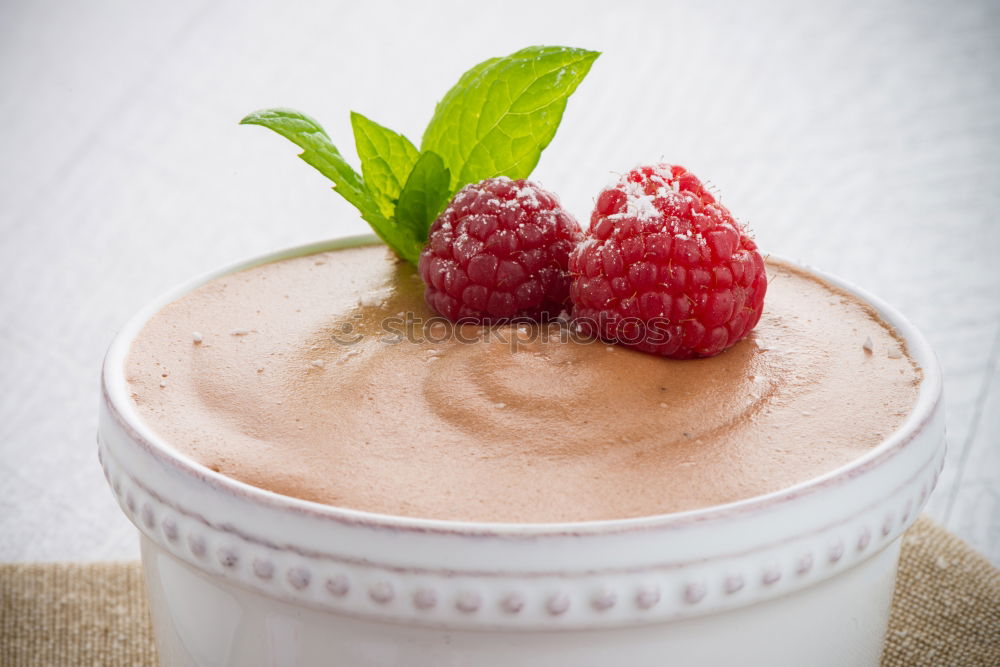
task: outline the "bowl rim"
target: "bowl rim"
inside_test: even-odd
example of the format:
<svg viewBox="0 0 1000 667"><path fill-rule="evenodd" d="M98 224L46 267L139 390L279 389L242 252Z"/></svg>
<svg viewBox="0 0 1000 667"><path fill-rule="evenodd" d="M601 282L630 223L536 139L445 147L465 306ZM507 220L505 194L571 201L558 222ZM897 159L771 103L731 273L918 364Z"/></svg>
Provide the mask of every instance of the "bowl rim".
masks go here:
<svg viewBox="0 0 1000 667"><path fill-rule="evenodd" d="M400 516L334 506L276 493L217 473L172 446L144 422L130 398L125 377L125 362L133 341L147 323L163 307L212 280L261 265L290 258L382 243L374 234L344 236L291 247L225 265L178 284L148 302L125 322L110 344L101 370L102 401L112 417L134 442L155 459L190 478L241 499L301 515L346 524L407 532L481 536L530 537L620 533L672 528L759 512L829 487L839 485L887 462L919 435L936 414L942 396L942 378L938 361L928 341L904 315L871 293L824 271L771 254L766 257L796 267L867 303L902 339L906 353L916 362L922 373L917 398L903 423L863 455L846 464L815 477L776 491L722 504L678 512L619 519L549 523L476 522Z"/></svg>

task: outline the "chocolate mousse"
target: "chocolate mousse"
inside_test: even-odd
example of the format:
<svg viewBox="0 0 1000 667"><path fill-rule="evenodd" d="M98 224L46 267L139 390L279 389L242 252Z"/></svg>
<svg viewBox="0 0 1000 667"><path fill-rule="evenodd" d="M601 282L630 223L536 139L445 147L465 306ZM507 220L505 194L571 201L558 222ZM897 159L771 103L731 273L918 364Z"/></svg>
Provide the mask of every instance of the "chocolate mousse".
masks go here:
<svg viewBox="0 0 1000 667"><path fill-rule="evenodd" d="M769 283L765 312L751 335L712 359L676 361L573 336L572 326L520 324L492 328L448 323L428 310L415 269L378 244L281 260L215 279L163 308L146 325L132 345L126 369L133 400L148 426L174 448L213 470L255 486L294 497L369 512L445 520L530 523L619 519L696 509L776 491L829 472L861 456L899 427L915 402L922 374L895 333L864 303L817 278L781 262L767 261Z"/></svg>

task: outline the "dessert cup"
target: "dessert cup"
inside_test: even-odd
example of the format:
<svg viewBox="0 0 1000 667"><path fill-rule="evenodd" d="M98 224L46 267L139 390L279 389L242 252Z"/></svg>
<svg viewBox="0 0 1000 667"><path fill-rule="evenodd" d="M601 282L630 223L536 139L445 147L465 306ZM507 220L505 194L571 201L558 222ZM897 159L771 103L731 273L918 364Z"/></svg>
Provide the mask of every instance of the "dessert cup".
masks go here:
<svg viewBox="0 0 1000 667"><path fill-rule="evenodd" d="M272 493L218 474L182 454L143 424L130 398L123 367L132 341L153 314L185 293L221 275L284 258L377 242L365 235L281 251L205 275L155 300L128 322L111 345L104 365L98 442L100 460L117 500L138 530L157 646L162 665L338 665L349 667L472 665L479 667L589 667L616 662L634 667L657 665L878 665L888 617L902 532L914 521L934 486L944 460L944 424L940 370L926 341L906 319L876 298L833 277L810 271L869 305L897 332L923 373L917 400L903 424L875 447L846 466L774 493L692 511L630 519L551 524L498 524L406 518L333 507Z"/></svg>

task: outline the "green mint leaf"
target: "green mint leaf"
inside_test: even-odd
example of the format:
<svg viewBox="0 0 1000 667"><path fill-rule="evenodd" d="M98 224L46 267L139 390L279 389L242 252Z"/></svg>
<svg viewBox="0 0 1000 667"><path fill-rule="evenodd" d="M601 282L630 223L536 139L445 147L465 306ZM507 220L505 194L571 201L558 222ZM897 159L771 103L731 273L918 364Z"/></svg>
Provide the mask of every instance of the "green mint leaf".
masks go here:
<svg viewBox="0 0 1000 667"><path fill-rule="evenodd" d="M261 125L268 128L290 140L305 151L299 156L305 161L335 183L334 189L363 212L370 204L371 197L361 177L348 165L318 122L300 112L291 109L275 108L255 112L240 120L241 124Z"/></svg>
<svg viewBox="0 0 1000 667"><path fill-rule="evenodd" d="M449 200L451 195L449 172L440 156L430 151L426 151L420 154L400 194L395 210L395 217L400 227L409 230L415 239L421 239L421 245L426 242L430 226Z"/></svg>
<svg viewBox="0 0 1000 667"><path fill-rule="evenodd" d="M241 124L262 125L287 138L303 150L299 157L315 168L334 183L333 189L358 209L362 216L385 243L405 259L415 263L419 257L419 246L414 253L415 241L392 220L383 214L364 181L343 158L319 123L302 113L291 109L274 108L255 112L240 120ZM426 237L419 242L421 246Z"/></svg>
<svg viewBox="0 0 1000 667"><path fill-rule="evenodd" d="M392 216L401 191L417 160L419 153L410 141L403 136L370 120L358 113L352 111L351 120L358 154L361 161L363 179L379 207L382 214L387 217Z"/></svg>
<svg viewBox="0 0 1000 667"><path fill-rule="evenodd" d="M451 173L451 190L456 191L466 184L502 174L514 179L527 177L538 162L541 153L554 136L569 97L583 80L599 53L576 48L535 46L524 49L504 58L487 60L468 71L440 102L423 136L421 150L438 153Z"/></svg>

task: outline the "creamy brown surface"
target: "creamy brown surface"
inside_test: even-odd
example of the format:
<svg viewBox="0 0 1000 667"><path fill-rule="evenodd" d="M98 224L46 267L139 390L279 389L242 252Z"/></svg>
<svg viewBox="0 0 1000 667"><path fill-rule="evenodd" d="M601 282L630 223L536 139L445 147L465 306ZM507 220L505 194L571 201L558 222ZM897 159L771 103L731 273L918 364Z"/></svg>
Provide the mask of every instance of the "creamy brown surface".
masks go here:
<svg viewBox="0 0 1000 667"><path fill-rule="evenodd" d="M762 320L750 337L713 359L676 362L608 345L539 340L537 328L523 327L514 353L508 327L484 341L484 329L465 327L465 341L444 340L445 326L430 326L431 341L388 343L399 337L380 328L387 317L392 331L404 331L402 312L429 319L416 273L379 246L332 252L270 264L216 280L166 307L149 322L134 343L125 369L135 403L149 426L181 451L225 475L280 493L344 507L405 516L458 520L544 522L623 518L692 509L771 492L825 473L863 454L901 423L915 401L921 374L891 331L855 299L781 264L768 262L770 283ZM874 352L862 349L870 336Z"/></svg>

